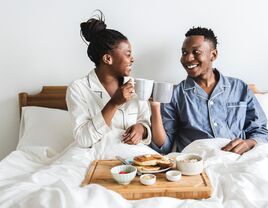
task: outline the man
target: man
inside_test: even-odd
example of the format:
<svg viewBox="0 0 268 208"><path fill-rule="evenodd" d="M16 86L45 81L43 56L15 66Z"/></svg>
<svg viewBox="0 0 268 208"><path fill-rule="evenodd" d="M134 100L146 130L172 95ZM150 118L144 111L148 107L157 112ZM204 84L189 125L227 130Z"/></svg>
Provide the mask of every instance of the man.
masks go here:
<svg viewBox="0 0 268 208"><path fill-rule="evenodd" d="M163 104L160 110L160 104L155 102L151 102L152 116L152 128L153 138L152 147L159 152L166 154L170 152L175 142L179 152L194 140L208 138L230 138L232 141L221 149L227 151L242 154L255 146L259 142L268 142L268 131L266 128L266 119L265 115L253 93L244 82L238 79L222 75L218 70L211 66L216 59L218 54L217 49L217 38L211 29L197 27L189 30L185 35L186 37L182 46L182 51L181 62L188 75L186 79L176 86L174 90L171 102L168 104Z"/></svg>

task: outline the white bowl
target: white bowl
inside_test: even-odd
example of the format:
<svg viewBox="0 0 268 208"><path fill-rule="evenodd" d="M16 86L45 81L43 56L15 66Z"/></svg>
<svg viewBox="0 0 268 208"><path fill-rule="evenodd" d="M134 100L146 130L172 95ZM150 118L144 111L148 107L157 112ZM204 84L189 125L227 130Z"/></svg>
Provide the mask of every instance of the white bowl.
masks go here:
<svg viewBox="0 0 268 208"><path fill-rule="evenodd" d="M171 170L166 172L166 176L167 180L175 182L179 181L181 178L181 172L176 170Z"/></svg>
<svg viewBox="0 0 268 208"><path fill-rule="evenodd" d="M176 168L184 175L197 175L201 173L202 173L203 169L203 159L199 155L193 154L183 154L181 155L176 157Z"/></svg>
<svg viewBox="0 0 268 208"><path fill-rule="evenodd" d="M143 174L145 175L141 175L140 178L140 182L145 185L151 185L155 184L156 180L156 176L152 174Z"/></svg>
<svg viewBox="0 0 268 208"><path fill-rule="evenodd" d="M119 165L121 166L116 166L112 168L111 169L111 173L113 177L119 184L126 185L130 183L135 177L137 172L137 168L133 166L129 165ZM126 173L119 173L121 172L128 172Z"/></svg>

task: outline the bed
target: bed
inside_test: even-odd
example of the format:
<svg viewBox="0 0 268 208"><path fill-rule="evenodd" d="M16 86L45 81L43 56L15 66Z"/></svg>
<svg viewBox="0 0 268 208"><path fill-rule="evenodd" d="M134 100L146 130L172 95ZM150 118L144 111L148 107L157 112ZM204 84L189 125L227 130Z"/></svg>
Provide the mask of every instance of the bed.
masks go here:
<svg viewBox="0 0 268 208"><path fill-rule="evenodd" d="M66 86L46 86L36 95L30 95L26 93L19 93L19 99L21 114L21 120L19 142L16 150L11 153L0 162L0 207L73 207L118 207L189 207L224 207L228 208L233 207L237 208L254 207L259 208L268 206L268 144L258 144L255 148L241 156L233 153L221 151L221 147L230 141L222 138L198 140L186 147L183 152L197 153L205 159L205 169L213 188L212 198L201 200L183 200L166 197L157 197L133 201L125 199L118 194L96 184L92 184L81 188L80 185L96 153L90 149L77 147L72 136L72 128L65 101ZM150 148L142 146L128 149L123 157L128 157L132 154L151 153ZM268 104L268 95L257 93L257 98L267 114Z"/></svg>

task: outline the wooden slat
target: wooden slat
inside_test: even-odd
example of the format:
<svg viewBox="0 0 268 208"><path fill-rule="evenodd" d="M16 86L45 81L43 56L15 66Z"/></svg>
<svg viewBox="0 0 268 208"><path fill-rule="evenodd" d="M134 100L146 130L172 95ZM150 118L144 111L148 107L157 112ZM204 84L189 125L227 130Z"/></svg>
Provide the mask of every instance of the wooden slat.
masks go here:
<svg viewBox="0 0 268 208"><path fill-rule="evenodd" d="M83 187L87 184L94 183L99 184L122 195L124 198L133 200L146 198L153 197L165 196L178 198L183 199L195 199L208 198L211 196L212 188L207 176L204 172L198 175L192 176L182 176L181 180L177 182L173 182L167 181L165 177L165 173L160 173L156 174L157 180L156 184L149 186L145 186L140 183L138 175L129 185L120 185L113 179L111 174L110 169L115 166L121 164L118 160L98 160L93 162L82 184Z"/></svg>
<svg viewBox="0 0 268 208"><path fill-rule="evenodd" d="M19 100L20 114L21 112L22 107L27 106L36 106L52 108L67 110L67 106L65 98L66 98L66 94L67 86L44 86L41 91L37 94L33 95L29 95L29 94L24 92L20 93L19 94Z"/></svg>
<svg viewBox="0 0 268 208"><path fill-rule="evenodd" d="M254 94L264 94L268 92L263 92L257 89L257 88L255 84L248 84L249 88L253 91Z"/></svg>

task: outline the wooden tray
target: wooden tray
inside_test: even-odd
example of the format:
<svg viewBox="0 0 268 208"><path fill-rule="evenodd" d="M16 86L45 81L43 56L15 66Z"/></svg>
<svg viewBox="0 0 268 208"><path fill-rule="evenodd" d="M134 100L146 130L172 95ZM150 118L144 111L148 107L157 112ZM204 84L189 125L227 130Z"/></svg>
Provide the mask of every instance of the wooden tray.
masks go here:
<svg viewBox="0 0 268 208"><path fill-rule="evenodd" d="M209 198L211 195L212 189L211 185L207 176L204 172L198 175L192 176L182 176L181 180L177 182L172 182L168 181L165 177L165 173L156 173L156 183L150 186L146 186L140 183L139 176L136 176L134 180L128 185L121 185L116 182L112 177L110 170L113 167L122 163L116 160L95 160L90 167L86 176L84 180L80 186L84 186L93 183L101 185L122 195L124 198L132 200L154 197L158 197L162 196L173 197L183 199L196 199Z"/></svg>

